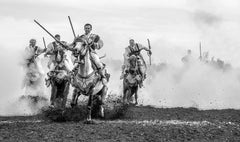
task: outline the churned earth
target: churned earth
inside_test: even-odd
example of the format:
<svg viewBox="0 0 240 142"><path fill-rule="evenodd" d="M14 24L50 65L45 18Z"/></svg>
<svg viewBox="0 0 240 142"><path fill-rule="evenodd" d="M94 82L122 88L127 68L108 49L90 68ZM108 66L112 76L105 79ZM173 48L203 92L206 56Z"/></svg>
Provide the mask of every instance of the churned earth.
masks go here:
<svg viewBox="0 0 240 142"><path fill-rule="evenodd" d="M86 106L80 106L73 109L67 108L64 112L57 110L44 110L41 114L33 116L26 116L0 117L0 141L12 141L10 142L23 141L35 142L44 141L58 141L69 142L73 141L102 142L130 142L134 141L139 142L153 141L151 142L168 141L177 142L181 141L204 142L213 141L217 142L226 141L240 141L240 110L227 109L225 110L199 110L195 108L156 108L149 106L129 106L118 104L120 105L107 106L104 119L95 119L95 124L85 124L84 121L86 117Z"/></svg>

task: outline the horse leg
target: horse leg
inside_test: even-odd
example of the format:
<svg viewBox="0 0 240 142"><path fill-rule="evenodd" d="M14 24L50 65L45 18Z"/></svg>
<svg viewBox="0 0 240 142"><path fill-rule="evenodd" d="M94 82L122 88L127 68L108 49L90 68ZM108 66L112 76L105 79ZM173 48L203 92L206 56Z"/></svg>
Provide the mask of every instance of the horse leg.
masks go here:
<svg viewBox="0 0 240 142"><path fill-rule="evenodd" d="M138 103L138 85L135 89L135 105L139 104Z"/></svg>
<svg viewBox="0 0 240 142"><path fill-rule="evenodd" d="M104 118L104 109L103 105L105 104L105 101L107 93L108 87L106 86L104 86L101 91L100 96L100 100L99 98L100 102L100 111L99 109L100 113L99 111L101 117Z"/></svg>
<svg viewBox="0 0 240 142"><path fill-rule="evenodd" d="M123 103L127 103L127 91L126 87L127 87L125 83L123 83Z"/></svg>
<svg viewBox="0 0 240 142"><path fill-rule="evenodd" d="M94 95L90 94L89 97L87 108L88 110L87 121L91 121L92 120L91 116L92 112L92 108L93 96Z"/></svg>
<svg viewBox="0 0 240 142"><path fill-rule="evenodd" d="M57 90L57 86L53 83L52 82L51 89L51 94L50 101L51 105L56 105L54 104L55 102Z"/></svg>
<svg viewBox="0 0 240 142"><path fill-rule="evenodd" d="M130 102L130 100L132 96L132 92L130 88L129 87L126 91L126 96L128 105Z"/></svg>
<svg viewBox="0 0 240 142"><path fill-rule="evenodd" d="M77 101L79 96L80 96L78 92L77 88L74 88L72 96L71 106L73 107L77 105Z"/></svg>
<svg viewBox="0 0 240 142"><path fill-rule="evenodd" d="M65 84L65 88L63 94L62 107L65 108L66 107L67 99L69 91L69 85L70 85L67 81Z"/></svg>
<svg viewBox="0 0 240 142"><path fill-rule="evenodd" d="M92 112L93 98L93 90L94 86L91 86L89 90L90 90L88 94L89 94L89 98L87 107L88 109L87 121L89 122L92 121L91 115L92 117Z"/></svg>

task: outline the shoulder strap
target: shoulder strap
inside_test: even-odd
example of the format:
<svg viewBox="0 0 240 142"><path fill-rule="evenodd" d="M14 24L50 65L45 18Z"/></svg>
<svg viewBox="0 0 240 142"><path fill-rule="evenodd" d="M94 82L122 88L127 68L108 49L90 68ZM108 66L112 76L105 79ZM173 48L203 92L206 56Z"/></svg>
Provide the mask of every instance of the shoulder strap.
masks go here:
<svg viewBox="0 0 240 142"><path fill-rule="evenodd" d="M133 48L130 46L128 46L130 50L131 53L134 52Z"/></svg>
<svg viewBox="0 0 240 142"><path fill-rule="evenodd" d="M141 50L139 48L139 46L136 42L137 51Z"/></svg>

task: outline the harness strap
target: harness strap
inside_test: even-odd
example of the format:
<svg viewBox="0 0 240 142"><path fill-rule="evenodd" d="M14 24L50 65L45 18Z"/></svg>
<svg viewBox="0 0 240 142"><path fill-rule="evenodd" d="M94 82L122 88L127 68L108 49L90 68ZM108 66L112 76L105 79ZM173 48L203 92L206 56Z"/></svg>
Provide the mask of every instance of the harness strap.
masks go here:
<svg viewBox="0 0 240 142"><path fill-rule="evenodd" d="M92 75L96 73L96 71L93 71L93 72L86 76L83 76L79 74L77 75L81 78L86 79L92 76Z"/></svg>
<svg viewBox="0 0 240 142"><path fill-rule="evenodd" d="M130 51L129 56L133 55L137 55L137 57L140 53L139 45L136 43L136 48L138 49L134 50L133 47L129 46Z"/></svg>

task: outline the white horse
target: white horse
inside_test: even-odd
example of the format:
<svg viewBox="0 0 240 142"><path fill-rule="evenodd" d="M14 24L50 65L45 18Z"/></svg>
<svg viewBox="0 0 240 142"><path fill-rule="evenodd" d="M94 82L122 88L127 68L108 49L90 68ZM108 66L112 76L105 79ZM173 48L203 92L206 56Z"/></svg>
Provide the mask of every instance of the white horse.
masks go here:
<svg viewBox="0 0 240 142"><path fill-rule="evenodd" d="M79 62L79 65L77 73L72 79L71 84L75 87L72 99L71 105L73 106L77 105L77 101L79 96L82 94L86 96L89 96L88 105L88 112L87 121L91 121L92 109L97 105L99 109L100 115L102 117L104 117L104 110L103 106L104 102L107 92L108 88L102 80L96 69L94 69L94 65L92 63L90 55L90 49L89 45L84 46L83 47L79 41L76 46L80 47L79 52L82 62ZM97 99L98 104L92 103ZM105 69L102 70L106 71Z"/></svg>

